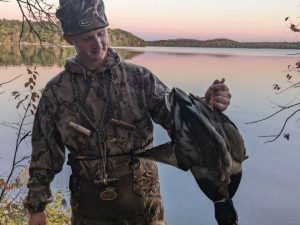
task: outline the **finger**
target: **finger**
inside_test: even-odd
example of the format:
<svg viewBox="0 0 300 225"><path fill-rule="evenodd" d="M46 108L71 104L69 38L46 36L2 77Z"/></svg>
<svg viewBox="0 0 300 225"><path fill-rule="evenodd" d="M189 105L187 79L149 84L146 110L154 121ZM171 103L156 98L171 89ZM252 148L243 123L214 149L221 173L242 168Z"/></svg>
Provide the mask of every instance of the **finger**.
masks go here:
<svg viewBox="0 0 300 225"><path fill-rule="evenodd" d="M214 102L214 108L222 112L227 109L228 105L227 104L223 104L218 102Z"/></svg>
<svg viewBox="0 0 300 225"><path fill-rule="evenodd" d="M227 99L221 99L223 100L217 99L219 100L215 101L213 105L215 109L216 109L222 112L229 106L230 102L230 100L226 98Z"/></svg>
<svg viewBox="0 0 300 225"><path fill-rule="evenodd" d="M228 91L218 91L214 92L215 97L219 97L217 96L224 97L230 99L231 99L231 93Z"/></svg>
<svg viewBox="0 0 300 225"><path fill-rule="evenodd" d="M220 83L224 83L225 82L225 78L222 78L220 82Z"/></svg>
<svg viewBox="0 0 300 225"><path fill-rule="evenodd" d="M215 92L220 91L229 91L229 88L223 83L217 83L219 84L215 84L211 86L211 90Z"/></svg>
<svg viewBox="0 0 300 225"><path fill-rule="evenodd" d="M215 98L215 102L221 104L225 105L229 105L230 103L230 98L222 96L216 96Z"/></svg>
<svg viewBox="0 0 300 225"><path fill-rule="evenodd" d="M222 78L221 81L217 79L213 82L213 86L215 84L224 83L225 82L225 78Z"/></svg>
<svg viewBox="0 0 300 225"><path fill-rule="evenodd" d="M228 107L230 103L230 99L226 97L223 97L219 96L217 97L216 98L214 104L214 108L215 108L220 111L222 112L223 111Z"/></svg>

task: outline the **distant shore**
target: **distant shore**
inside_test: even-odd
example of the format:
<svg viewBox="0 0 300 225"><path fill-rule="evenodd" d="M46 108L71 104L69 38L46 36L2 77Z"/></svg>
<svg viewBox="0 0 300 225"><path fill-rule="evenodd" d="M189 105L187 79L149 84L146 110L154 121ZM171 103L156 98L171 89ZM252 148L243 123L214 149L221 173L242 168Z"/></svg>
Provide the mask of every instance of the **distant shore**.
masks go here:
<svg viewBox="0 0 300 225"><path fill-rule="evenodd" d="M193 39L174 39L154 41L147 41L147 46L171 47L194 47L215 48L247 48L262 49L260 48L269 49L300 49L300 42L238 42L233 40L222 38L220 39L204 40L204 41Z"/></svg>
<svg viewBox="0 0 300 225"><path fill-rule="evenodd" d="M148 47L152 46L163 47L183 47L206 48L247 48L260 49L264 48L271 49L300 49L300 42L267 42L269 41L261 42L240 42L224 38L220 38L208 40L201 40L185 38L171 39L163 40L147 41L127 31L117 28L114 29L108 28L108 33L109 43L113 46L136 47ZM22 22L17 20L0 19L0 44L14 45L18 45L19 38L21 33L25 32L22 38L22 45L40 45L39 38L25 26L23 32L22 29ZM40 28L45 26L38 23L34 23L33 28L39 31L39 35L44 41L44 46L58 46L63 45L64 47L68 44L62 38L60 30L51 31ZM47 43L54 43L54 45L46 44Z"/></svg>
<svg viewBox="0 0 300 225"><path fill-rule="evenodd" d="M300 42L234 42L236 43L229 42L221 43L216 40L212 40L193 42L186 42L175 40L170 40L150 41L146 41L147 44L144 46L122 46L118 45L116 46L112 45L111 47L121 48L126 47L182 47L205 48L235 48L258 49L300 49ZM46 47L72 47L72 46L65 44L59 46L48 43L44 43L43 46ZM40 46L40 43L35 43L23 42L20 46ZM17 45L20 43L12 42L0 42L0 45Z"/></svg>

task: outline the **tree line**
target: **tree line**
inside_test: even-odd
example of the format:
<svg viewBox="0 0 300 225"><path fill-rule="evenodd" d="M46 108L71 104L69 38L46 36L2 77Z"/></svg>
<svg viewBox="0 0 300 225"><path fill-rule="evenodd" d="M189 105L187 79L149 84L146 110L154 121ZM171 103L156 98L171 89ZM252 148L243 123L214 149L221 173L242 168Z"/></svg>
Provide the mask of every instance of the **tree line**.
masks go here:
<svg viewBox="0 0 300 225"><path fill-rule="evenodd" d="M147 44L149 46L154 46L175 47L192 47L215 48L262 48L285 49L300 49L300 42L238 42L233 40L221 38L219 39L206 40L186 39L170 39L166 40L148 41Z"/></svg>
<svg viewBox="0 0 300 225"><path fill-rule="evenodd" d="M63 39L61 30L57 29L52 31L50 36L48 29L42 29L41 22L32 22L31 24L33 28L38 32L39 36L37 36L31 31L32 29L27 23L23 23L18 20L14 20L0 19L0 44L12 44L19 43L21 33L23 33L21 44L39 44L40 42L39 38L45 43L50 43L56 45L68 45ZM112 29L108 28L109 41L112 46L135 46L139 47L142 46L146 46L146 41L136 36L129 32L125 31L121 29ZM45 27L47 26L47 22L43 22Z"/></svg>

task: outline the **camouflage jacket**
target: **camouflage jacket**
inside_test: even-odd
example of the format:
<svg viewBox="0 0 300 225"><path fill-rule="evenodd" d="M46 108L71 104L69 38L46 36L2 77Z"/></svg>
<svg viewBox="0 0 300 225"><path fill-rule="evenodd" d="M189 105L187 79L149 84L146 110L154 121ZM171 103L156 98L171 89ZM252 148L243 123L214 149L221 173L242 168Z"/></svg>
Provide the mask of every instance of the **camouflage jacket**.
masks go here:
<svg viewBox="0 0 300 225"><path fill-rule="evenodd" d="M50 183L56 174L61 171L65 160L65 146L72 155L87 156L92 155L101 157L97 143L97 136L93 129L101 127L102 139L106 142L107 156L122 155L129 154L132 149L137 149L152 142L153 128L152 120L167 129L166 118L168 113L165 105L164 96L169 89L146 68L122 61L116 52L109 48L106 68L98 71L88 71L78 64L76 57L66 61L65 70L56 76L46 85L35 116L32 135L32 155L29 172L30 176L28 184L29 192L24 204L30 213L41 212L52 199L50 188ZM89 137L70 127L71 121L93 131ZM111 123L111 119L125 122L135 126L134 130ZM78 103L82 108L83 112L79 112ZM105 114L103 117L104 107Z"/></svg>

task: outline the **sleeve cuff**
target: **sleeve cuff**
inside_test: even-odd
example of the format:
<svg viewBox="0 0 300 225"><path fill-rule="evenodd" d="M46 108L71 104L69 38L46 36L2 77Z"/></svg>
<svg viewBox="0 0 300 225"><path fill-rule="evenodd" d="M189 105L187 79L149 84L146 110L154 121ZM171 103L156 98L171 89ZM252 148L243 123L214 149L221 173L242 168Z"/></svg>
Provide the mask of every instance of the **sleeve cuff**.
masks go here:
<svg viewBox="0 0 300 225"><path fill-rule="evenodd" d="M28 199L25 199L23 203L24 207L27 209L28 213L33 214L41 212L45 210L47 204L52 202L53 199L51 195L49 198L48 198L44 201L32 203L33 202L28 201Z"/></svg>
<svg viewBox="0 0 300 225"><path fill-rule="evenodd" d="M39 204L34 206L30 205L28 205L28 204L24 202L24 206L27 210L29 214L33 214L37 213L42 212L45 210L46 206L46 204Z"/></svg>

